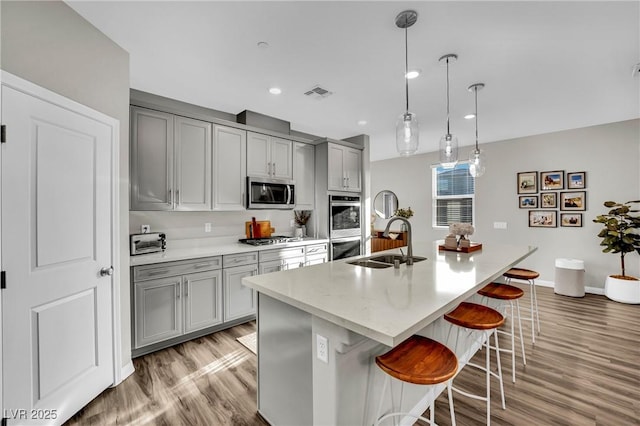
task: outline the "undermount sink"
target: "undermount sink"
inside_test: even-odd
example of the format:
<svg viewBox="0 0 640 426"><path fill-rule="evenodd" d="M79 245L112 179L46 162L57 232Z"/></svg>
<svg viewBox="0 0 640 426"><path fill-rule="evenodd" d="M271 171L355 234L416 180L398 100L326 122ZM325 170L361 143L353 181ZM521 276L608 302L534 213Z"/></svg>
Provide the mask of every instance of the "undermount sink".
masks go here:
<svg viewBox="0 0 640 426"><path fill-rule="evenodd" d="M397 259L401 264L406 262L407 258L401 255L382 255L380 256L374 256L360 259L348 262L346 263L354 265L366 267L379 269L391 267ZM413 262L418 262L426 259L426 257L412 256Z"/></svg>
<svg viewBox="0 0 640 426"><path fill-rule="evenodd" d="M346 263L358 266L373 268L378 269L388 268L392 266L391 264L372 261L365 259L361 259L349 262Z"/></svg>
<svg viewBox="0 0 640 426"><path fill-rule="evenodd" d="M406 262L407 257L401 255L393 254L388 255L374 256L367 259L372 261L386 263L393 265L395 260L398 260L401 264ZM417 262L427 259L424 257L416 256L412 256L413 262Z"/></svg>

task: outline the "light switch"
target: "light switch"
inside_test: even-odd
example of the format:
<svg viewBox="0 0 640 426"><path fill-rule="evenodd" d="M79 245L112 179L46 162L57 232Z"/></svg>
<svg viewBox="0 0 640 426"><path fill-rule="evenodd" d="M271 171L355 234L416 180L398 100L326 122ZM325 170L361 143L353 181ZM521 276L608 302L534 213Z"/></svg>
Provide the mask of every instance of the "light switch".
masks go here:
<svg viewBox="0 0 640 426"><path fill-rule="evenodd" d="M507 222L494 222L494 229L507 229Z"/></svg>

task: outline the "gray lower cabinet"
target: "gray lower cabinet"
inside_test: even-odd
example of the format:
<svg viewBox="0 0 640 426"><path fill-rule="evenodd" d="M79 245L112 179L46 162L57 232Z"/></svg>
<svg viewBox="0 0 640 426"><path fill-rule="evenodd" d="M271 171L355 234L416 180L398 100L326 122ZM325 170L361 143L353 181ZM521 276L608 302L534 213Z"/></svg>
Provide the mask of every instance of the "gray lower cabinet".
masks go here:
<svg viewBox="0 0 640 426"><path fill-rule="evenodd" d="M251 315L255 314L256 310L256 298L255 291L247 287L242 284L242 278L258 274L258 264L249 264L251 265L238 266L224 269L224 322L229 321Z"/></svg>
<svg viewBox="0 0 640 426"><path fill-rule="evenodd" d="M296 247L294 248L289 248L266 250L259 253L259 273L261 274L298 268L304 266L305 258L305 247Z"/></svg>
<svg viewBox="0 0 640 426"><path fill-rule="evenodd" d="M134 308L133 323L133 350L141 348L181 336L185 334L217 325L222 323L222 261L221 256L207 258L133 267L133 304Z"/></svg>
<svg viewBox="0 0 640 426"><path fill-rule="evenodd" d="M312 265L326 263L328 260L328 243L320 243L318 244L309 245L305 247L305 266L310 266Z"/></svg>

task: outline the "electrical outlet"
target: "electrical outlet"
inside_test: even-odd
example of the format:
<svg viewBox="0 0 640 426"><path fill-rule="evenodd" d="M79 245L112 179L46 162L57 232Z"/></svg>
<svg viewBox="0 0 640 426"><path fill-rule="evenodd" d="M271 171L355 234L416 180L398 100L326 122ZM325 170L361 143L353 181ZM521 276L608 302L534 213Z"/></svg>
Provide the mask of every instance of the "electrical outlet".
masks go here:
<svg viewBox="0 0 640 426"><path fill-rule="evenodd" d="M146 233L150 233L151 229L150 225L141 225L141 233L146 234Z"/></svg>
<svg viewBox="0 0 640 426"><path fill-rule="evenodd" d="M317 345L317 358L321 361L325 363L328 363L328 342L327 338L321 335L317 334L316 337L317 337L316 341Z"/></svg>
<svg viewBox="0 0 640 426"><path fill-rule="evenodd" d="M205 233L207 233L211 232L211 223L205 223Z"/></svg>
<svg viewBox="0 0 640 426"><path fill-rule="evenodd" d="M292 229L295 225L295 221L296 220L292 219L290 221L290 226Z"/></svg>

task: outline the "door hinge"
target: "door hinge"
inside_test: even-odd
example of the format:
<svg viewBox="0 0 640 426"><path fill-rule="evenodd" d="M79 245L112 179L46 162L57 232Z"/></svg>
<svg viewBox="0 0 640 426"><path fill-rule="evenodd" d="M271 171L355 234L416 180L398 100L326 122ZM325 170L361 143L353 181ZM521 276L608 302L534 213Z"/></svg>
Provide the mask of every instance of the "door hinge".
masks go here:
<svg viewBox="0 0 640 426"><path fill-rule="evenodd" d="M0 128L0 143L6 143L6 125L1 125Z"/></svg>
<svg viewBox="0 0 640 426"><path fill-rule="evenodd" d="M5 289L6 287L6 271L0 271L0 289Z"/></svg>

